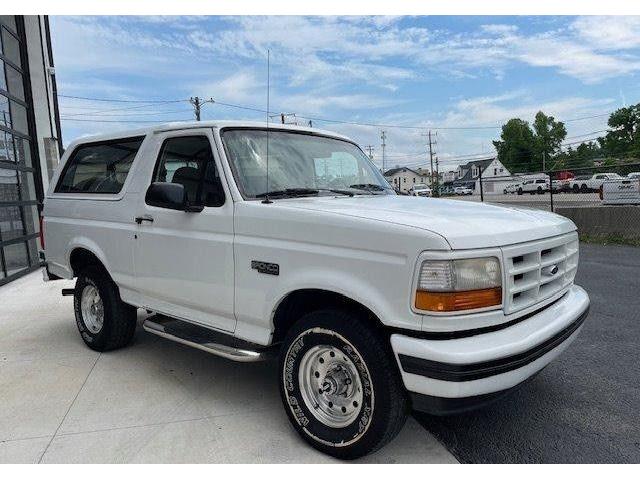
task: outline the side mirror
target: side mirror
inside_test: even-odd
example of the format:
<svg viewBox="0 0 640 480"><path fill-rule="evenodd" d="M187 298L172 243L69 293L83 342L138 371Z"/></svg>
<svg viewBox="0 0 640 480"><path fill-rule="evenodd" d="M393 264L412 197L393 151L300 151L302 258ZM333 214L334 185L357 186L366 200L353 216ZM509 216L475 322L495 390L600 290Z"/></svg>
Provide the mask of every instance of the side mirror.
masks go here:
<svg viewBox="0 0 640 480"><path fill-rule="evenodd" d="M186 190L182 184L161 182L154 182L149 187L146 193L145 201L148 205L175 210L187 211L189 206Z"/></svg>

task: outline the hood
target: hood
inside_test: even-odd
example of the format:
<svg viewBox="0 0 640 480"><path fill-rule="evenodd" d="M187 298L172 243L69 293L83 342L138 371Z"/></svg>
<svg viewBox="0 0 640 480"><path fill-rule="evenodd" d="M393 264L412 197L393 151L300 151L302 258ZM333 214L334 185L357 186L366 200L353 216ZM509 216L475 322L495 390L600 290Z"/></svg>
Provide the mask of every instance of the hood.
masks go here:
<svg viewBox="0 0 640 480"><path fill-rule="evenodd" d="M569 220L561 216L545 211L526 208L459 200L391 195L374 196L332 197L310 197L276 200L281 207L324 212L408 226L432 232L440 235L446 239L453 249L483 248L504 246L564 234L576 230L575 225Z"/></svg>

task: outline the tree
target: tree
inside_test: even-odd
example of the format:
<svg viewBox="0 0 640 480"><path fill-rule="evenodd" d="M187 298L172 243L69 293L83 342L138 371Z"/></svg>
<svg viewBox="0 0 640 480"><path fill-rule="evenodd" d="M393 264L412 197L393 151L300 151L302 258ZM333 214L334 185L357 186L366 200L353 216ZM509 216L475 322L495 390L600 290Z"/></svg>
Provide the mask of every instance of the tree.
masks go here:
<svg viewBox="0 0 640 480"><path fill-rule="evenodd" d="M552 160L547 163L547 168L550 170L568 170L582 168L593 167L594 163L593 160L602 156L602 149L594 142L580 143L576 148L570 147L564 152L557 153Z"/></svg>
<svg viewBox="0 0 640 480"><path fill-rule="evenodd" d="M520 172L532 171L534 166L535 146L534 134L527 121L516 118L510 120L502 126L501 139L493 142L498 154L498 160L503 163L507 169L513 173Z"/></svg>
<svg viewBox="0 0 640 480"><path fill-rule="evenodd" d="M542 170L546 170L549 165L548 161L551 159L560 151L561 145L567 134L566 129L563 122L556 121L553 116L547 116L540 110L536 115L533 125L535 141L536 157L540 163Z"/></svg>
<svg viewBox="0 0 640 480"><path fill-rule="evenodd" d="M609 127L611 128L607 134L599 139L600 144L608 157L636 157L640 156L640 104L636 104L631 106L619 109L612 113L609 118L608 123Z"/></svg>

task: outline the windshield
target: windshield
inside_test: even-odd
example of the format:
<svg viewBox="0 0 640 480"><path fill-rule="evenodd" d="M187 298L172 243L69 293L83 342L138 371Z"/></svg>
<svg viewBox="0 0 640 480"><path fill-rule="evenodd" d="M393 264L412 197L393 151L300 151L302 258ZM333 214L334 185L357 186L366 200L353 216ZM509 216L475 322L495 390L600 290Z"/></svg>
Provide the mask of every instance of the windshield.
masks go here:
<svg viewBox="0 0 640 480"><path fill-rule="evenodd" d="M259 129L224 129L222 135L223 142L237 183L245 198L261 198L269 191L281 195L310 195L341 190L356 194L383 194L394 193L382 175L358 147L349 142L337 139L302 133L270 130L268 147L269 159L269 183L267 187L266 177L267 131Z"/></svg>

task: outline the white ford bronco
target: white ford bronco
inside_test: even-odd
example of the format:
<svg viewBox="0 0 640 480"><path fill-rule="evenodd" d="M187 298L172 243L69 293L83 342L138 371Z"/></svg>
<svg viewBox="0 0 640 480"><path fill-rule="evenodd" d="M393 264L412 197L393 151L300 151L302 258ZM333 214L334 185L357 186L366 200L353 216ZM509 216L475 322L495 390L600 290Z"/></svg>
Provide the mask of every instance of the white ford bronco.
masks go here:
<svg viewBox="0 0 640 480"><path fill-rule="evenodd" d="M588 313L589 297L574 281L578 263L578 237L573 222L548 212L442 199L398 196L357 145L341 135L306 128L242 122L202 122L166 125L119 134L84 138L69 145L47 193L43 213L45 279L78 278L74 288L62 292L74 296L75 317L82 339L92 350L103 351L124 347L135 337L137 308L148 313L141 326L147 332L236 361L257 361L277 355L282 402L293 426L314 448L343 459L367 455L391 440L401 428L411 408L443 415L470 409L497 398L539 372L576 338Z"/></svg>

